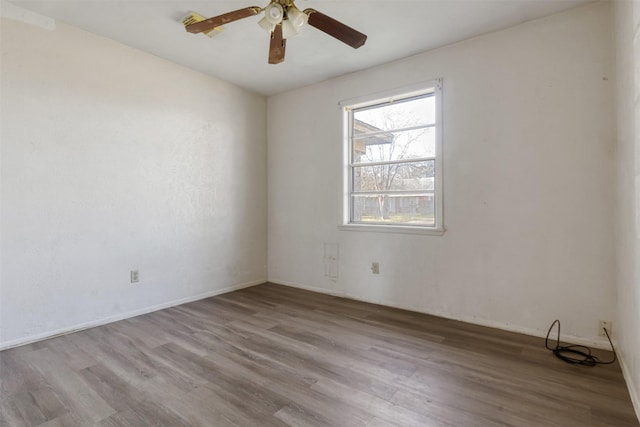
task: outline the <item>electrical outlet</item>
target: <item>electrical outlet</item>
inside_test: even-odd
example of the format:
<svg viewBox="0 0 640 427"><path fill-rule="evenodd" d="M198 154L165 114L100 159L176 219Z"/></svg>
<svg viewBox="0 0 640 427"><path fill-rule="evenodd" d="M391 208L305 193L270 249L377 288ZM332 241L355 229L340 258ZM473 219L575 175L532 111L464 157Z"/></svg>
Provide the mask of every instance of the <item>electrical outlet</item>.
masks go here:
<svg viewBox="0 0 640 427"><path fill-rule="evenodd" d="M372 262L371 269L372 273L375 274L379 274L379 263L377 262Z"/></svg>
<svg viewBox="0 0 640 427"><path fill-rule="evenodd" d="M606 329L608 333L610 337L612 333L612 322L608 320L599 320L599 336L605 337L607 336L605 333L604 329L606 328Z"/></svg>
<svg viewBox="0 0 640 427"><path fill-rule="evenodd" d="M130 282L133 283L138 283L139 281L139 274L138 270L131 270L130 273Z"/></svg>

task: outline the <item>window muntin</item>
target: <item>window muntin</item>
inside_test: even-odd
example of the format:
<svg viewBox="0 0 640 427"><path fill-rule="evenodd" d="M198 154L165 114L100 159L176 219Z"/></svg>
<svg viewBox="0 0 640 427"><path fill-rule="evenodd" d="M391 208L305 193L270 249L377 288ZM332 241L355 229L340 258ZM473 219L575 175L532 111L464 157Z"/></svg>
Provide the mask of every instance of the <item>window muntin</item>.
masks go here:
<svg viewBox="0 0 640 427"><path fill-rule="evenodd" d="M380 193L415 192L433 191L435 187L435 161L431 160L421 161L416 161L397 163L383 163L363 166L359 165L352 167L353 174L352 183L352 189L354 194L363 193Z"/></svg>
<svg viewBox="0 0 640 427"><path fill-rule="evenodd" d="M433 85L403 96L393 96L354 105L344 105L347 130L347 151L348 159L346 173L346 224L378 226L382 225L442 229L441 137L440 82L436 81Z"/></svg>
<svg viewBox="0 0 640 427"><path fill-rule="evenodd" d="M393 161L414 158L435 158L435 127L428 127L418 129L392 132L376 135L359 135L352 140L352 163L368 163L385 161L389 160ZM395 140L395 144L388 144L389 140Z"/></svg>

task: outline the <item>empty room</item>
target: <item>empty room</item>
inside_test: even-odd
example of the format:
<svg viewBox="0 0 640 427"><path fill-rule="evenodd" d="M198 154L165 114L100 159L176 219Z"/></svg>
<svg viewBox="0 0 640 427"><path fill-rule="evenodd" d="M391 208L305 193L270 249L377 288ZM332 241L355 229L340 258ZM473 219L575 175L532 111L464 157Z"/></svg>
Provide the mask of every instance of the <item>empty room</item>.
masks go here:
<svg viewBox="0 0 640 427"><path fill-rule="evenodd" d="M488 426L640 426L640 0L409 0L405 1L247 0L0 0L0 426Z"/></svg>

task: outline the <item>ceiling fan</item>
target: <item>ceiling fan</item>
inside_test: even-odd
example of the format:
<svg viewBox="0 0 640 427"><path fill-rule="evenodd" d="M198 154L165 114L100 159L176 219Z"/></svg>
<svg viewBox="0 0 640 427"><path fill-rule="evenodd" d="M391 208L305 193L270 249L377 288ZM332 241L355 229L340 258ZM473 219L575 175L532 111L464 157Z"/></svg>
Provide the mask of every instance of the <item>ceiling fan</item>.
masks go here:
<svg viewBox="0 0 640 427"><path fill-rule="evenodd" d="M216 30L220 30L222 25L259 14L264 11L264 17L259 21L259 25L270 32L269 64L277 64L284 61L286 45L286 39L296 35L306 24L310 25L348 45L356 49L363 46L368 36L338 21L311 8L300 11L295 5L293 0L272 0L265 8L253 6L233 11L211 18L205 19L194 13L187 16L183 21L188 32L196 34L200 33L211 34Z"/></svg>

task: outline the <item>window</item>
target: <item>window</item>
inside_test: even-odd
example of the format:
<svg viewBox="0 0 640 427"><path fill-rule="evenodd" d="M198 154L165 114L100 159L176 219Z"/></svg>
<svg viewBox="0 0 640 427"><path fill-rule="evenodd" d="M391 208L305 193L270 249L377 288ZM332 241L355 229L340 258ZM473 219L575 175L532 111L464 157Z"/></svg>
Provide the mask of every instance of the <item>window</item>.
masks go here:
<svg viewBox="0 0 640 427"><path fill-rule="evenodd" d="M386 231L422 231L442 232L442 149L441 80L436 80L420 86L403 90L366 100L348 101L340 104L344 110L345 136L345 199L344 228Z"/></svg>

